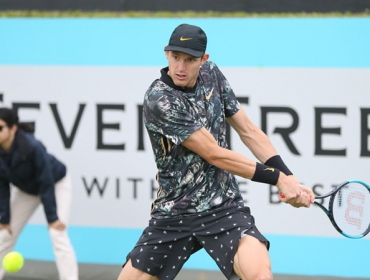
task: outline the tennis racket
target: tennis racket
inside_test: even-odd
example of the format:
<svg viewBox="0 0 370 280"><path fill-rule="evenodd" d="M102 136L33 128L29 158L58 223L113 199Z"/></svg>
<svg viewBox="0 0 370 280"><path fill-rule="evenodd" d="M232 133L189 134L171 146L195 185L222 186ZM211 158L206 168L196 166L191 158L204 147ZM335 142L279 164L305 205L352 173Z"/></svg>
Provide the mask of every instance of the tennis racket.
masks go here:
<svg viewBox="0 0 370 280"><path fill-rule="evenodd" d="M315 200L321 199L321 202L315 201L313 202L324 211L337 231L344 236L349 238L356 239L362 238L368 234L370 230L370 186L363 182L358 180L350 180L344 182L325 195L317 196L316 195ZM322 203L326 197L330 197L328 208L324 207Z"/></svg>

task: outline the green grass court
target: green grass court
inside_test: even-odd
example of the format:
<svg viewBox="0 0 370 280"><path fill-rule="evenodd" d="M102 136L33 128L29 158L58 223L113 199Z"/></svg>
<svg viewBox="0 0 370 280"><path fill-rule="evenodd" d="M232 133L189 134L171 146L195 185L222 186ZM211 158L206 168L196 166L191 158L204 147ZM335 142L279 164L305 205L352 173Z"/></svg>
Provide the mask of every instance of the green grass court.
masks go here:
<svg viewBox="0 0 370 280"><path fill-rule="evenodd" d="M13 274L7 274L3 280L58 280L57 270L54 262L46 262L26 260L22 270ZM88 264L79 264L80 278L79 280L116 280L120 272L121 268L119 265L110 265ZM193 270L183 269L175 280L227 280L220 271L201 270ZM326 277L318 276L314 277L294 275L274 275L274 280L367 280L364 278L352 278Z"/></svg>

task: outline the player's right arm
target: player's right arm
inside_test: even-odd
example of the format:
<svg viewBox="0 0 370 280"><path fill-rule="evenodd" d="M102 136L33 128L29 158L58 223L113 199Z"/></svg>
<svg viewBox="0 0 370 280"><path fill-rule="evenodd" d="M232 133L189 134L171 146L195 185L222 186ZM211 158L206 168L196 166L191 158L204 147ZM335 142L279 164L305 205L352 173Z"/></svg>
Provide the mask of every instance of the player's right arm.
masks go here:
<svg viewBox="0 0 370 280"><path fill-rule="evenodd" d="M219 168L227 171L234 174L248 179L252 179L256 168L256 163L240 154L234 151L223 148L219 146L213 136L204 128L200 128L189 136L182 144L182 145L196 153L208 162L213 165Z"/></svg>
<svg viewBox="0 0 370 280"><path fill-rule="evenodd" d="M257 163L234 151L220 147L212 135L204 128L200 128L189 136L182 144L182 145L196 153L212 165L229 172L247 179L253 179L257 169ZM275 174L278 178L275 184L286 197L281 200L290 204L295 207L300 207L302 206L309 207L311 203L310 198L302 189L293 176L287 176L280 171L279 174ZM278 172L278 169L274 169L272 172ZM266 171L271 173L271 169ZM267 177L269 174L265 173Z"/></svg>

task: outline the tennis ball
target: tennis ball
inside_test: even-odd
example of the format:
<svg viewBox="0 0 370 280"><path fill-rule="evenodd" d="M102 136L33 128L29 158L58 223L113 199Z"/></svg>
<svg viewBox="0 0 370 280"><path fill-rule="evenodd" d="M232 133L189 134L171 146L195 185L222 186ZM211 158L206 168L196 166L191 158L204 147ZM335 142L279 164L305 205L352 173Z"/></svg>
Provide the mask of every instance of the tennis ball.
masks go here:
<svg viewBox="0 0 370 280"><path fill-rule="evenodd" d="M14 273L18 271L23 267L24 261L23 257L20 253L16 252L11 252L7 254L6 254L3 260L2 264L5 270L10 273Z"/></svg>

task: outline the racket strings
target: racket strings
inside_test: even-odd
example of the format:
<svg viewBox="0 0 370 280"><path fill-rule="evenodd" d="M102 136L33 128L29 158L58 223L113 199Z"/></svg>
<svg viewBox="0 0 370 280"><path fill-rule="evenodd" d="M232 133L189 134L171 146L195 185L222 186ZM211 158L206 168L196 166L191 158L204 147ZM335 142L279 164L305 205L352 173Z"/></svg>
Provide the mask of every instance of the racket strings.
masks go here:
<svg viewBox="0 0 370 280"><path fill-rule="evenodd" d="M332 211L334 219L339 228L346 234L350 236L360 236L367 233L369 229L370 221L370 192L368 188L362 184L357 182L350 182L341 188L336 194L332 202Z"/></svg>

